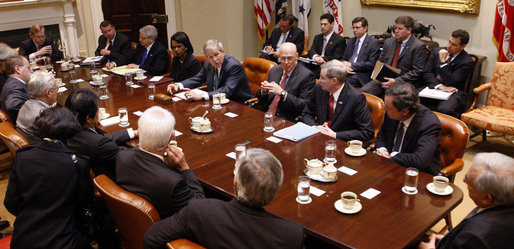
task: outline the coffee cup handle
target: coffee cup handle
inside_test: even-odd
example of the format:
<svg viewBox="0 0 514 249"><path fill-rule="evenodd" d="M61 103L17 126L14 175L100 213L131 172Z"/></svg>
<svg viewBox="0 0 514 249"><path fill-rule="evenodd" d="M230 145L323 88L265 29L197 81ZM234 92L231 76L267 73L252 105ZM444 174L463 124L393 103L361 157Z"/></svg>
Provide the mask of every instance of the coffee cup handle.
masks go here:
<svg viewBox="0 0 514 249"><path fill-rule="evenodd" d="M188 119L191 125L192 125L193 122L191 117L188 117Z"/></svg>
<svg viewBox="0 0 514 249"><path fill-rule="evenodd" d="M347 142L347 145L350 146L352 144L349 142Z"/></svg>
<svg viewBox="0 0 514 249"><path fill-rule="evenodd" d="M309 167L307 166L308 160L308 159L304 158L304 163L305 167Z"/></svg>

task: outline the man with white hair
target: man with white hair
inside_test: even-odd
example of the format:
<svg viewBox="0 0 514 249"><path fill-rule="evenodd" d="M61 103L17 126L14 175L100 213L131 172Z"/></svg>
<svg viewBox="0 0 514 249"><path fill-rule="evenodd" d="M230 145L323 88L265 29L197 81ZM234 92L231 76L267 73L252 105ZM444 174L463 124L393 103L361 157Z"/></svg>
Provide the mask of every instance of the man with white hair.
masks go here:
<svg viewBox="0 0 514 249"><path fill-rule="evenodd" d="M188 101L195 101L208 100L212 99L212 95L218 93L225 93L226 97L237 102L242 103L253 97L253 95L249 86L245 71L241 63L231 56L225 55L225 51L221 42L216 40L207 40L203 47L203 51L209 63L204 63L203 67L199 73L192 77L181 82L170 84L167 89L171 94L175 93L181 90L187 90L185 94ZM207 82L206 92L200 93L188 90L200 86L205 82Z"/></svg>
<svg viewBox="0 0 514 249"><path fill-rule="evenodd" d="M37 136L33 125L36 118L42 110L49 108L56 103L58 92L58 87L52 74L47 72L37 71L31 75L28 87L29 91L30 99L23 105L18 114L18 117L16 121L16 129L33 145L40 142L42 140Z"/></svg>
<svg viewBox="0 0 514 249"><path fill-rule="evenodd" d="M321 130L322 133L345 141L354 140L354 139L363 141L370 140L374 134L374 128L367 103L364 95L350 84L346 84L347 73L347 69L343 62L336 60L332 60L322 65L321 69L320 84L316 84L314 88L310 99L303 112L303 122L309 125L313 125L317 128Z"/></svg>
<svg viewBox="0 0 514 249"><path fill-rule="evenodd" d="M170 112L158 106L154 106L146 110L141 116L138 122L140 147L128 150L122 150L117 154L116 161L116 182L123 188L130 192L142 197L154 205L161 217L164 218L172 215L185 206L191 199L204 198L203 190L189 166L181 149L168 145L174 132L175 118Z"/></svg>
<svg viewBox="0 0 514 249"><path fill-rule="evenodd" d="M283 182L283 172L281 163L272 153L264 149L252 148L247 151L245 155L241 157L235 172L234 183L235 199L228 202L215 199L192 200L186 207L173 216L158 222L150 227L143 240L143 247L147 249L162 248L167 242L181 238L186 238L207 248L276 248L289 249L303 248L303 228L296 224L273 216L265 211L263 207L269 204L275 196Z"/></svg>
<svg viewBox="0 0 514 249"><path fill-rule="evenodd" d="M468 185L469 196L477 206L464 219L460 224L445 235L433 234L430 238L429 242L422 242L419 246L420 249L441 249L460 248L479 249L488 248L501 249L514 248L514 159L499 153L478 153L474 159L473 164L465 176L464 181Z"/></svg>
<svg viewBox="0 0 514 249"><path fill-rule="evenodd" d="M156 41L158 34L157 29L152 25L146 25L139 30L139 43L135 51L135 63L128 64L128 68L140 68L144 70L153 75L160 75L165 74L168 66L169 62L167 51L165 47L158 41Z"/></svg>

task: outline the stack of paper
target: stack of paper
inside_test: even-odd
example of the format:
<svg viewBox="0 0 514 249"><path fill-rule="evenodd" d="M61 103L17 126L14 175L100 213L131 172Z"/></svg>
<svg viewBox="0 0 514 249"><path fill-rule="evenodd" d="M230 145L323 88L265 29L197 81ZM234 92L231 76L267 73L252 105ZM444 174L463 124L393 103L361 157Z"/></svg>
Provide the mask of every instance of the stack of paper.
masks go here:
<svg viewBox="0 0 514 249"><path fill-rule="evenodd" d="M314 135L320 132L320 130L314 127L308 125L301 122L296 123L296 124L286 128L280 130L273 133L274 136L286 139L294 142L298 142L304 139Z"/></svg>
<svg viewBox="0 0 514 249"><path fill-rule="evenodd" d="M453 93L454 92L446 92L441 90L435 89L431 89L427 87L425 87L419 94L420 97L430 98L434 99L443 100L448 100Z"/></svg>
<svg viewBox="0 0 514 249"><path fill-rule="evenodd" d="M186 100L185 93L188 91L182 91L173 95L175 96L173 97L177 97L181 99ZM195 89L190 90L197 93L199 93L197 94L203 95L204 92L206 92L199 89L195 88Z"/></svg>
<svg viewBox="0 0 514 249"><path fill-rule="evenodd" d="M127 64L123 66L115 67L110 69L106 68L102 68L102 70L107 71L109 71L115 74L123 76L127 73L136 74L134 73L141 72L146 72L142 69L136 68L130 68L132 69L127 68Z"/></svg>
<svg viewBox="0 0 514 249"><path fill-rule="evenodd" d="M80 64L83 65L88 65L92 63L99 63L103 57L104 56L96 56L94 57L88 57Z"/></svg>

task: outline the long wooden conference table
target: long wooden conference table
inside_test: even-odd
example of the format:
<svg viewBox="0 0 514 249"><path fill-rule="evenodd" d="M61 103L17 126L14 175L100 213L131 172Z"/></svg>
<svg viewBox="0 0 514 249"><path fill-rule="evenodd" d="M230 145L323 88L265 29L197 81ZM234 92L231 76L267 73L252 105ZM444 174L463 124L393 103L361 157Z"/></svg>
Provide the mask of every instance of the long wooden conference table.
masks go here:
<svg viewBox="0 0 514 249"><path fill-rule="evenodd" d="M233 173L235 161L226 155L234 150L236 144L245 141L249 142L247 148L259 147L269 150L282 162L284 174L284 181L274 200L264 208L272 214L299 224L304 227L307 234L334 246L342 248L402 248L419 239L436 223L443 218L462 201L463 193L458 187L452 184L454 191L450 196L437 196L428 192L425 186L432 181L432 176L426 173L420 173L418 184L418 195L406 195L401 190L404 183L405 167L370 152L361 157L352 157L343 152L347 145L344 141L337 140L336 167L346 166L358 172L352 176L338 171L338 181L333 183L324 183L311 181L311 185L326 192L319 197L311 194L312 203L303 205L296 202L298 176L303 175L304 159L324 159L324 142L332 138L320 133L297 143L285 140L276 144L265 139L273 135L263 131L263 112L232 101L225 105L219 110L212 110L212 101L194 102L179 101L169 105L160 105L149 99L146 85L136 89L125 85L123 77L109 74L109 99L101 100L100 107L104 107L110 115L117 115L118 108L125 107L129 110L130 127L137 129L138 116L133 112L142 111L156 104L172 112L176 119L175 129L183 134L176 137L179 146L183 149L188 163L204 187L227 197L233 197ZM357 193L363 207L361 211L355 214L349 215L338 212L334 207L334 202L338 200L342 191L351 191ZM86 81L75 84L69 84L69 72L59 72L56 76L62 78L69 90L60 94L57 101L62 105L70 91L77 88L94 88L89 83L90 77L89 68L75 68L76 75ZM189 117L200 116L207 110L214 131L209 134L199 134L190 130ZM274 126L276 130L291 126L292 122L275 117ZM381 191L376 197L369 199L359 195L370 188ZM99 127L107 132L123 129L116 124L111 126ZM156 85L156 93L165 93L167 84ZM239 115L233 118L225 115L230 112ZM60 70L57 63L56 70Z"/></svg>

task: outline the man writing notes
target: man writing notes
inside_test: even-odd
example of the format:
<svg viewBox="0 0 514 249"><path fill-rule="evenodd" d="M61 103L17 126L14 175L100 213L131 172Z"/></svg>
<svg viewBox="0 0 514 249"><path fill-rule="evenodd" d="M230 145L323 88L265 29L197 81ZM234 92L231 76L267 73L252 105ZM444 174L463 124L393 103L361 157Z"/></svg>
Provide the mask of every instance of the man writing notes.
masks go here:
<svg viewBox="0 0 514 249"><path fill-rule="evenodd" d="M45 32L45 28L39 24L35 24L30 28L29 33L30 38L20 43L18 54L27 57L29 61L33 61L37 58L44 56L49 56L52 62L62 60L63 56L62 52L58 48L58 47L50 38L46 37Z"/></svg>
<svg viewBox="0 0 514 249"><path fill-rule="evenodd" d="M158 106L154 106L146 110L141 116L138 122L140 147L136 148L119 151L116 158L116 181L120 186L128 191L144 198L155 206L161 218L164 218L172 215L184 207L191 199L204 198L203 190L194 173L189 167L181 149L168 145L174 132L175 119L170 112Z"/></svg>
<svg viewBox="0 0 514 249"><path fill-rule="evenodd" d="M166 48L158 41L156 40L158 33L157 29L152 25L146 25L139 30L139 39L140 43L137 47L135 53L135 58L136 64L132 63L128 65L128 68L139 68L143 69L149 73L153 75L161 75L165 73L169 63L169 60Z"/></svg>
<svg viewBox="0 0 514 249"><path fill-rule="evenodd" d="M357 17L352 20L352 26L354 37L349 40L345 51L342 57L342 61L347 67L349 72L353 72L355 74L350 74L347 79L346 82L355 87L361 87L371 80L371 75L376 62L380 54L380 49L378 40L368 35L368 20L364 17Z"/></svg>
<svg viewBox="0 0 514 249"><path fill-rule="evenodd" d="M99 45L95 52L95 56L99 56L101 55L105 57L101 60L101 64L109 63L105 66L110 67L114 67L128 64L133 60L133 56L130 39L126 36L120 33L116 32L115 28L111 22L107 21L103 21L100 23L100 27L102 34L98 40Z"/></svg>
<svg viewBox="0 0 514 249"><path fill-rule="evenodd" d="M362 93L346 82L347 73L346 68L341 61L333 60L322 65L321 70L320 84L315 85L309 101L303 112L303 122L309 125L316 125L315 127L321 130L322 133L332 137L347 141L356 139L363 141L372 139L375 131L365 97Z"/></svg>
<svg viewBox="0 0 514 249"><path fill-rule="evenodd" d="M362 87L361 91L383 98L386 89L396 82L402 82L420 85L421 77L425 64L426 59L425 55L426 47L423 42L411 35L414 22L413 18L409 16L401 16L395 19L394 37L388 38L384 43L383 49L378 60L401 70L400 76L395 78L390 78L386 77L384 82L373 80L369 82Z"/></svg>
<svg viewBox="0 0 514 249"><path fill-rule="evenodd" d="M411 84L405 83L397 83L390 86L385 93L385 107L386 115L377 137L376 148L376 154L389 158L394 162L407 167L414 167L422 171L435 175L439 173L441 169L440 150L441 139L440 141L441 125L439 119L432 111L424 106L419 104L419 99L415 88Z"/></svg>
<svg viewBox="0 0 514 249"><path fill-rule="evenodd" d="M261 54L260 58L264 58L276 62L278 62L277 58L279 57L279 49L282 44L286 42L290 42L296 44L296 49L299 54L303 52L304 48L305 36L304 31L294 25L295 18L292 14L287 14L280 19L279 24L280 26L274 29L270 37L264 44L263 50L266 52Z"/></svg>
<svg viewBox="0 0 514 249"><path fill-rule="evenodd" d="M163 248L167 242L181 238L186 238L207 248L241 248L254 249L267 248L298 249L303 248L303 228L298 225L271 215L265 211L263 207L270 203L279 189L283 181L283 172L281 162L267 150L251 148L240 159L236 167L233 184L236 198L228 202L215 199L191 200L188 205L172 217L162 220L151 226L145 235L142 246L146 249Z"/></svg>
<svg viewBox="0 0 514 249"><path fill-rule="evenodd" d="M431 236L428 242L424 242L419 245L419 249L446 249L457 248L480 249L486 248L503 249L507 249L514 248L514 238L513 234L514 228L514 159L499 153L478 153L475 157L471 167L465 176L464 181L468 188L469 196L477 206L465 217L463 221L446 235L434 234Z"/></svg>
<svg viewBox="0 0 514 249"><path fill-rule="evenodd" d="M268 80L261 83L261 89L255 94L259 98L259 102L263 102L268 111L280 117L293 121L300 116L311 94L315 81L314 74L298 62L298 54L293 43L286 42L282 44L279 51L281 64L272 68L268 76Z"/></svg>
<svg viewBox="0 0 514 249"><path fill-rule="evenodd" d="M464 49L469 41L469 34L464 30L460 29L453 32L450 37L446 48L443 47L434 49L428 60L423 73L423 77L428 87L438 89L447 92L454 92L448 100L438 100L423 98L421 100L424 104L436 107L436 111L444 113L458 118L464 110L466 103L466 98L465 85L466 81L473 69L473 60Z"/></svg>
<svg viewBox="0 0 514 249"><path fill-rule="evenodd" d="M234 57L226 55L222 43L216 40L207 40L203 47L204 53L209 63L205 63L200 72L194 76L181 82L170 84L167 89L171 94L175 93L181 90L186 90L185 97L189 101L211 100L214 93L225 93L227 98L237 102L242 103L253 97L243 66ZM206 92L199 93L189 89L201 86L205 82L207 82Z"/></svg>
<svg viewBox="0 0 514 249"><path fill-rule="evenodd" d="M321 31L322 33L315 36L313 42L313 44L309 51L309 56L312 60L316 61L317 65L308 64L308 67L315 73L316 77L319 77L320 69L318 65L320 65L328 61L335 59L340 59L345 51L346 43L345 39L333 31L334 25L334 17L331 13L328 13L321 15L320 20Z"/></svg>

